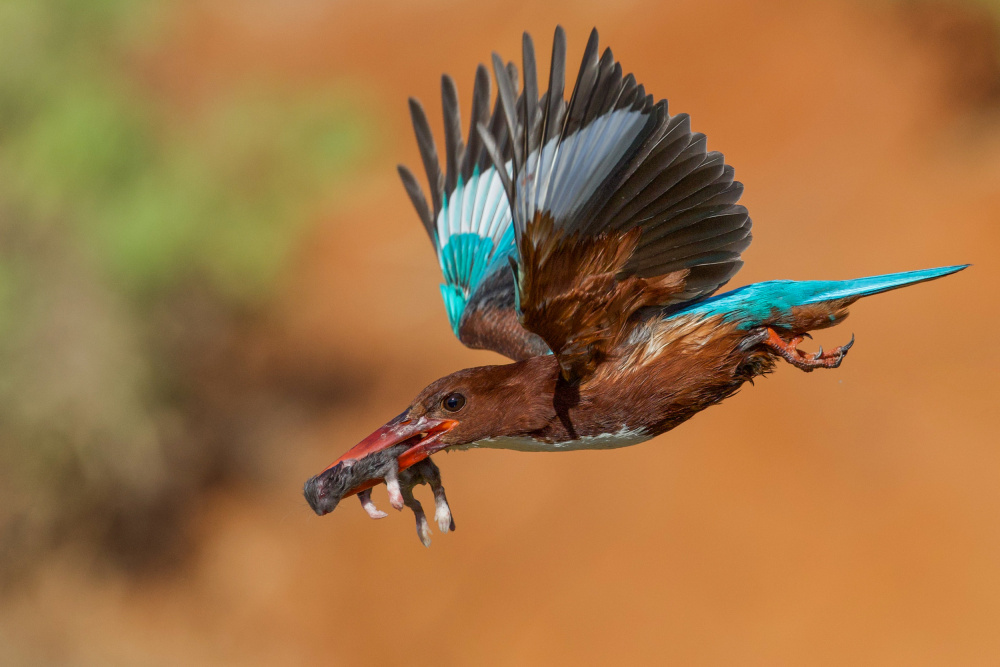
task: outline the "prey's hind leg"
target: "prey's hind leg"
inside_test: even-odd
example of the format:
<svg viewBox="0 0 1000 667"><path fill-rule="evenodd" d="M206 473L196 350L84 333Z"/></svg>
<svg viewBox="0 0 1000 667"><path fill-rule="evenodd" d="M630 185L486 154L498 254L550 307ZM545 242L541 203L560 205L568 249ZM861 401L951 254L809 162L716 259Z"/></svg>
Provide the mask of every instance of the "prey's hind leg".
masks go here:
<svg viewBox="0 0 1000 667"><path fill-rule="evenodd" d="M418 537L425 547L429 547L431 543L431 531L425 514L421 504L413 495L413 487L416 481L415 477L411 477L401 486L401 493L404 504L414 512Z"/></svg>
<svg viewBox="0 0 1000 667"><path fill-rule="evenodd" d="M766 336L761 343L776 353L790 363L803 371L810 372L817 368L837 368L855 342L853 334L849 343L824 353L821 347L814 355L809 355L797 349L797 345L802 342L804 335L797 335L786 341L777 331L769 327L764 329Z"/></svg>
<svg viewBox="0 0 1000 667"><path fill-rule="evenodd" d="M455 524L453 518L441 480L440 471L430 458L429 458L416 465L420 467L420 474L431 487L434 497L436 510L435 519L440 531L444 533L455 530Z"/></svg>

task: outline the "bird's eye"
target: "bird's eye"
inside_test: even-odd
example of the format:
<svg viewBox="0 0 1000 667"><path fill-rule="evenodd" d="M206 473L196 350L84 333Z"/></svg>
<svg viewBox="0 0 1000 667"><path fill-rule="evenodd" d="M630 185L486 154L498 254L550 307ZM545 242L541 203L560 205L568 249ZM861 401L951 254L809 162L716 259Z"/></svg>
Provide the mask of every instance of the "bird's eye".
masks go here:
<svg viewBox="0 0 1000 667"><path fill-rule="evenodd" d="M442 405L444 409L450 412L456 412L462 409L466 402L465 396L457 392L452 392L445 397L442 402Z"/></svg>

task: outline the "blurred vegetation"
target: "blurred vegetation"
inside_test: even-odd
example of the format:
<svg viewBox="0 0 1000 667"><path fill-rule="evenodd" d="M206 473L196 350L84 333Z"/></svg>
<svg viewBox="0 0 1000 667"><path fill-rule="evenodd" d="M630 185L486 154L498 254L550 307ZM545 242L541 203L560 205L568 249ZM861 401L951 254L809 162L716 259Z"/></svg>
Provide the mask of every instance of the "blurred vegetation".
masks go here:
<svg viewBox="0 0 1000 667"><path fill-rule="evenodd" d="M257 88L244 95L228 95L193 113L176 114L137 73L139 60L160 48L171 4L152 0L6 0L0 4L0 504L0 565L12 572L44 550L80 536L141 560L170 542L175 518L212 475L213 443L198 425L206 410L186 361L216 356L230 343L232 324L261 305L312 210L347 172L372 134L343 94L322 99Z"/></svg>

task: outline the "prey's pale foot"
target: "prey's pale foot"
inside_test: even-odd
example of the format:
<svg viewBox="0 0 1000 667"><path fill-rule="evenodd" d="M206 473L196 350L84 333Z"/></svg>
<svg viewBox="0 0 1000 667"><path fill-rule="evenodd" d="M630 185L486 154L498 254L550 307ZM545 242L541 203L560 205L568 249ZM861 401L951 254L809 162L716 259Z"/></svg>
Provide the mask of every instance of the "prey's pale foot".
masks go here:
<svg viewBox="0 0 1000 667"><path fill-rule="evenodd" d="M439 469L429 458L420 464L424 466L421 471L422 476L431 487L435 501L435 520L441 532L445 533L455 530L455 525L442 482Z"/></svg>
<svg viewBox="0 0 1000 667"><path fill-rule="evenodd" d="M440 472L435 464L428 458L399 473L399 478L404 504L412 509L415 516L417 532L422 543L426 546L430 545L430 528L422 506L414 497L412 491L417 484L429 484L434 494L435 504L435 521L442 533L455 530L455 524L441 482Z"/></svg>
<svg viewBox="0 0 1000 667"><path fill-rule="evenodd" d="M415 465L407 471L409 482L413 484L429 484L434 495L435 505L435 520L441 532L445 533L455 530L455 525L441 479L440 471L430 458Z"/></svg>
<svg viewBox="0 0 1000 667"><path fill-rule="evenodd" d="M387 471L384 477L388 492L390 504L398 511L403 509L405 501L401 489L400 481L399 477L398 466L394 465L391 469Z"/></svg>
<svg viewBox="0 0 1000 667"><path fill-rule="evenodd" d="M804 335L797 335L786 341L775 329L766 328L767 336L761 343L775 352L791 364L804 371L809 372L817 368L837 368L855 342L853 334L849 343L824 353L821 347L817 353L810 355L799 350L795 347L804 340Z"/></svg>
<svg viewBox="0 0 1000 667"><path fill-rule="evenodd" d="M435 497L436 508L435 513L435 520L441 533L446 533L455 528L454 523L449 506L444 498L439 499Z"/></svg>
<svg viewBox="0 0 1000 667"><path fill-rule="evenodd" d="M387 517L389 515L382 511L378 510L371 498L371 489L367 489L358 493L358 496L365 511L373 519L379 519Z"/></svg>

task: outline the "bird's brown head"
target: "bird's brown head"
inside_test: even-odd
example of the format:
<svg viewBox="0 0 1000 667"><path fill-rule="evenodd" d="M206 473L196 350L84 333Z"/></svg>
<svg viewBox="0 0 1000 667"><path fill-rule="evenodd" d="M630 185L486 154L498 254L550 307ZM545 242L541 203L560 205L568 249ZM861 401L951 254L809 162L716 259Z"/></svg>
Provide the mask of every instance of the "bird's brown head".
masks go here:
<svg viewBox="0 0 1000 667"><path fill-rule="evenodd" d="M384 466L397 462L399 469L405 469L443 449L468 445L490 438L523 435L542 428L554 417L553 396L558 376L558 366L552 356L534 358L511 364L464 369L433 382L422 391L407 409L349 450L321 473L305 483L304 494L313 510L322 515L333 510L341 498L370 488L382 480Z"/></svg>

